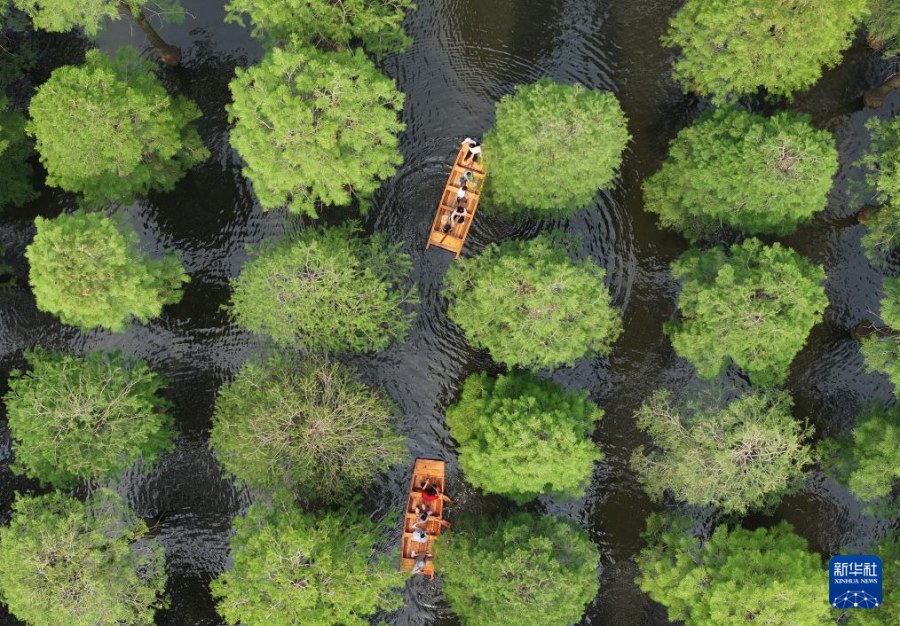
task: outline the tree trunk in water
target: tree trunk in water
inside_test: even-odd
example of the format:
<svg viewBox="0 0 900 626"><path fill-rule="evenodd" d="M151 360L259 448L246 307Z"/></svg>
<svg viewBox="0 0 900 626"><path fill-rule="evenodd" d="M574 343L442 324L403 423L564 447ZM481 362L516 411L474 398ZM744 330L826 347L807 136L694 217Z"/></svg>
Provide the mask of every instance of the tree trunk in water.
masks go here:
<svg viewBox="0 0 900 626"><path fill-rule="evenodd" d="M180 64L182 56L180 48L165 42L153 27L142 11L139 9L134 15L135 20L150 42L159 52L164 63L170 66L176 66Z"/></svg>
<svg viewBox="0 0 900 626"><path fill-rule="evenodd" d="M870 219L874 217L880 210L882 206L874 205L865 205L860 209L856 215L856 219L860 224L864 224Z"/></svg>
<svg viewBox="0 0 900 626"><path fill-rule="evenodd" d="M889 78L881 85L875 88L865 91L864 100L866 106L872 108L880 108L888 94L895 89L900 88L900 74L896 74Z"/></svg>
<svg viewBox="0 0 900 626"><path fill-rule="evenodd" d="M858 341L870 336L875 335L879 337L890 337L894 334L891 328L886 326L881 326L869 321L863 321L855 325L851 330L851 336Z"/></svg>

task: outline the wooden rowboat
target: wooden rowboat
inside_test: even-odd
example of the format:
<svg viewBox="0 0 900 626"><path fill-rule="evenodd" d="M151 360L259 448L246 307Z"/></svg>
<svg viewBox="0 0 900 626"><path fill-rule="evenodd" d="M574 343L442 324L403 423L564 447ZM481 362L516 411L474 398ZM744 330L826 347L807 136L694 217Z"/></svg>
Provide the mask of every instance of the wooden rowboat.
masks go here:
<svg viewBox="0 0 900 626"><path fill-rule="evenodd" d="M481 163L475 163L474 160L463 161L468 149L468 144L463 144L457 156L437 208L436 214L430 229L426 250L433 245L443 248L454 253L456 258L459 257L472 223L475 217L480 196L486 176ZM459 180L469 171L474 178L474 182L468 184L466 208L468 215L462 224L452 224L449 232L444 232L444 225L448 223L456 204L457 193L459 189Z"/></svg>
<svg viewBox="0 0 900 626"><path fill-rule="evenodd" d="M445 478L445 462L441 460L417 458L414 467L404 516L400 565L401 572L418 573L433 578L434 574L433 559L427 559L424 568L417 572L414 572L416 558L412 555L432 553L434 540L440 533L442 528L450 525L443 518L445 500L450 501L444 496ZM413 536L417 519L416 506L424 505L422 487L426 480L438 487L441 497L427 504L430 514L423 526L427 537L427 542L416 542Z"/></svg>

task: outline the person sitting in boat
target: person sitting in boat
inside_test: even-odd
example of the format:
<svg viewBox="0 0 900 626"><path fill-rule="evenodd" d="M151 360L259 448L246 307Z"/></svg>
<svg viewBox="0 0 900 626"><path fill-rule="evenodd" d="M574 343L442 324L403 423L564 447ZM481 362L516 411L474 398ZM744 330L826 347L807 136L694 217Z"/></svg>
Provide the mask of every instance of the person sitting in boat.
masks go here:
<svg viewBox="0 0 900 626"><path fill-rule="evenodd" d="M457 184L460 188L465 187L469 184L474 184L475 180L474 174L470 171L466 170L464 174L459 178Z"/></svg>
<svg viewBox="0 0 900 626"><path fill-rule="evenodd" d="M431 483L431 478L427 478L421 485L422 491L422 498L425 503L434 502L441 499L448 504L452 504L452 500L448 497L440 492L439 485Z"/></svg>
<svg viewBox="0 0 900 626"><path fill-rule="evenodd" d="M481 143L475 139L467 137L462 142L463 145L468 145L467 151L462 161L464 162L471 160L475 163L478 163L482 152Z"/></svg>
<svg viewBox="0 0 900 626"><path fill-rule="evenodd" d="M449 216L443 226L443 232L447 233L456 225L464 223L466 218L468 215L464 203L461 207L459 204Z"/></svg>
<svg viewBox="0 0 900 626"><path fill-rule="evenodd" d="M442 519L433 517L433 513L426 505L417 505L413 508L416 514L417 521L414 525L415 528L422 524L426 524L429 519L436 519L442 528L448 528L451 526L450 522Z"/></svg>
<svg viewBox="0 0 900 626"><path fill-rule="evenodd" d="M433 558L433 554L429 552L418 552L415 550L411 550L410 555L411 558L415 559L414 566L412 572L415 573L419 573L425 570L428 560Z"/></svg>
<svg viewBox="0 0 900 626"><path fill-rule="evenodd" d="M429 538L426 530L424 527L424 523L418 522L413 525L412 537L412 541L419 543L427 543Z"/></svg>

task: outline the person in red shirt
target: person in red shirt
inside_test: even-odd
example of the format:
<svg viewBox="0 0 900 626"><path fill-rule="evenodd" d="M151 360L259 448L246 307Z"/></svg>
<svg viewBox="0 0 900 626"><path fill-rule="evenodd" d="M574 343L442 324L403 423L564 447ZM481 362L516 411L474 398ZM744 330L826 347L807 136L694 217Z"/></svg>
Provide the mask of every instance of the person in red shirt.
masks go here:
<svg viewBox="0 0 900 626"><path fill-rule="evenodd" d="M452 504L452 500L445 495L441 494L439 487L435 484L431 484L431 479L427 478L422 484L422 498L425 503L429 503L437 501L439 499L443 499L448 504Z"/></svg>

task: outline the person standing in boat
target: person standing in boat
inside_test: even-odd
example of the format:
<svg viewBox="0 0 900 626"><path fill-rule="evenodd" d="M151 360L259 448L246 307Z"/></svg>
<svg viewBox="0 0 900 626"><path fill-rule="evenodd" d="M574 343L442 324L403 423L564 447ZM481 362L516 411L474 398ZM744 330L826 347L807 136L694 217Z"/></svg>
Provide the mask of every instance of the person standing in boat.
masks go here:
<svg viewBox="0 0 900 626"><path fill-rule="evenodd" d="M469 146L462 162L472 161L475 163L479 163L482 150L480 142L472 138L466 137L461 144Z"/></svg>

